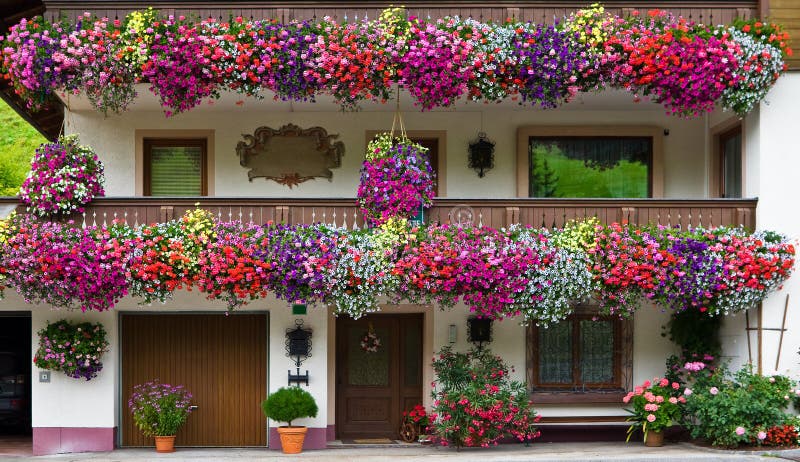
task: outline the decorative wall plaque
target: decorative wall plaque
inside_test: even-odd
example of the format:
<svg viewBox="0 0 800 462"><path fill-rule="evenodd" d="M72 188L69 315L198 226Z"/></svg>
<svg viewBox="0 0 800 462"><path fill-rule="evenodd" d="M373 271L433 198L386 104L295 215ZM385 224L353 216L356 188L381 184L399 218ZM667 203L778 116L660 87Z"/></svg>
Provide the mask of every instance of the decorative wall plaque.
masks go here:
<svg viewBox="0 0 800 462"><path fill-rule="evenodd" d="M330 181L333 175L332 168L341 167L341 157L344 153L344 144L340 141L334 141L339 135L330 135L321 127L314 127L303 129L291 123L276 130L268 127L258 127L253 135L243 134L244 140L237 143L236 152L240 159L240 165L249 169L248 176L250 181L257 177L262 177L273 180L280 184L292 187L302 182L316 178L326 178Z"/></svg>

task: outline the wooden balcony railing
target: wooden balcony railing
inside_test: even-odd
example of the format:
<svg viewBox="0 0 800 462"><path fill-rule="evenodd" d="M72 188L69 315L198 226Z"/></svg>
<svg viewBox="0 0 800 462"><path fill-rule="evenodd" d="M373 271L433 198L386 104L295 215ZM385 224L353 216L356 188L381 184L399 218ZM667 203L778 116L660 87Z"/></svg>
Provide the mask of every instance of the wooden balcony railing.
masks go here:
<svg viewBox="0 0 800 462"><path fill-rule="evenodd" d="M658 224L666 226L692 227L741 226L754 230L757 199L454 199L437 199L425 218L426 222L443 223L470 223L497 228L518 224L549 228L560 227L568 220L595 217L604 223L627 221L632 224ZM123 220L132 225L136 225L167 221L180 216L197 205L212 212L219 220L252 223L282 222L290 224L322 223L352 229L364 228L364 222L352 198L334 199L316 199L223 198L215 197L189 198L166 198L138 197L134 198L103 198L95 200L84 213L71 217L75 222L84 226L109 224L114 220ZM18 202L12 198L0 198L0 209L11 207Z"/></svg>

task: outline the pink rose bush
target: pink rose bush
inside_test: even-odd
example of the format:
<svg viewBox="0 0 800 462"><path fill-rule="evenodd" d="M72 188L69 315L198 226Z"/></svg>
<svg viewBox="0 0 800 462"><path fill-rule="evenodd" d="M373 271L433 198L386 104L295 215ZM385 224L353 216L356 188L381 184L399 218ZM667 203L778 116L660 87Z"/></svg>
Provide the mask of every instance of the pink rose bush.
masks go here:
<svg viewBox="0 0 800 462"><path fill-rule="evenodd" d="M84 210L83 206L89 203L95 197L104 195L104 166L91 147L80 145L77 135L60 136L57 141L40 145L31 161L31 169L21 187L19 194L20 200L28 206L28 211L41 217L52 216L63 216Z"/></svg>
<svg viewBox="0 0 800 462"><path fill-rule="evenodd" d="M327 17L315 22L236 19L225 22L210 18L197 22L175 17L161 18L153 9L134 12L121 20L83 16L73 24L36 18L19 21L2 39L2 61L0 73L31 108L43 108L57 92L83 93L99 111L123 111L136 95L132 84L144 81L159 98L167 115L183 112L228 90L258 97L264 89L285 100L312 100L316 94L331 94L343 107L354 109L363 101L389 101L395 85L408 91L422 110L449 106L466 94L475 101L496 102L509 97L549 108L568 102L575 94L606 88L624 89L664 105L668 113L692 117L711 111L718 102L742 116L763 98L785 68L785 59L791 55L787 36L776 24L739 20L728 26L705 26L656 10L619 17L608 13L599 5L574 12L554 27L516 21L492 23L454 17L428 21L408 16L402 8L388 8L378 18L339 23Z"/></svg>

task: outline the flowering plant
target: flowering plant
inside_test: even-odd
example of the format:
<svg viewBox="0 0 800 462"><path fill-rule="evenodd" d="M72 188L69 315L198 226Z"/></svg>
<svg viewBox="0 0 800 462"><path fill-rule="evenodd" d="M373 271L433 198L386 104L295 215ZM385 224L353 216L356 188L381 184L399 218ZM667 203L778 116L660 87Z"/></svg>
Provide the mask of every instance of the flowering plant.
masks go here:
<svg viewBox="0 0 800 462"><path fill-rule="evenodd" d="M84 378L88 381L96 376L103 367L101 359L104 353L108 351L109 343L106 338L106 332L101 323L93 324L86 322L74 324L63 319L54 323L50 323L38 332L39 340L39 346L33 360L34 364L40 369L57 371L61 371L69 377L77 379Z"/></svg>
<svg viewBox="0 0 800 462"><path fill-rule="evenodd" d="M27 302L46 303L54 307L102 311L110 308L127 293L126 269L130 253L129 242L112 236L107 228L77 228L56 222L36 222L24 217L15 220L12 224L16 232L5 242L0 260L8 282Z"/></svg>
<svg viewBox="0 0 800 462"><path fill-rule="evenodd" d="M301 303L312 304L323 300L327 296L326 283L326 276L330 268L334 267L338 256L338 231L323 225L304 225L292 226L281 224L270 224L265 231L268 244L257 256L268 262L280 262L271 269L270 286L276 297L291 303Z"/></svg>
<svg viewBox="0 0 800 462"><path fill-rule="evenodd" d="M206 293L208 299L221 299L226 301L229 310L239 307L251 300L266 297L269 286L270 274L272 264L257 256L267 244L265 228L251 224L246 226L235 223L220 223L215 227L214 234L215 238L201 250L198 262L200 268L196 284L201 291Z"/></svg>
<svg viewBox="0 0 800 462"><path fill-rule="evenodd" d="M135 385L128 403L129 408L135 423L145 436L174 436L187 419L192 410L190 404L193 395L181 385L174 386L167 384L162 384L158 380L141 384Z"/></svg>
<svg viewBox="0 0 800 462"><path fill-rule="evenodd" d="M182 16L176 19L170 15L166 20L153 22L154 35L147 61L142 66L142 75L150 81L151 91L159 97L167 116L188 110L198 105L206 98L218 98L222 75L211 71L212 62L223 60L224 52L219 45L220 41L201 23L200 27L195 27Z"/></svg>
<svg viewBox="0 0 800 462"><path fill-rule="evenodd" d="M247 21L238 16L228 23L217 23L212 19L206 20L205 27L217 41L224 53L220 59L212 62L211 71L222 75L228 88L247 95L259 97L261 89L268 89L275 93L275 99L302 101L313 99L314 94L318 89L318 85L308 71L306 63L312 59L312 46L317 40L315 30L309 23L294 21L283 25L274 20L255 20Z"/></svg>
<svg viewBox="0 0 800 462"><path fill-rule="evenodd" d="M686 398L686 415L685 424L695 438L700 437L705 439L715 446L735 447L742 444L763 443L767 435L766 431L775 427L795 423L794 416L785 412L790 403L795 382L787 377L779 375L767 376L753 373L751 366L746 366L732 374L724 367L719 367L714 373L696 376L693 384L684 391Z"/></svg>
<svg viewBox="0 0 800 462"><path fill-rule="evenodd" d="M446 346L432 362L436 376L435 389L432 393L434 403L430 418L430 430L434 440L443 445L488 447L497 444L501 438L510 437L527 443L540 435L535 425L540 419L528 398L528 392L524 384L509 379L509 369L500 357L492 354L486 349L472 350L467 353L456 353Z"/></svg>
<svg viewBox="0 0 800 462"><path fill-rule="evenodd" d="M41 109L47 105L56 89L61 88L76 75L68 69L64 69L55 59L63 48L60 40L68 26L60 21L48 22L41 15L30 19L23 18L18 24L11 26L8 33L4 38L3 59L0 71L5 79L10 81L15 93L25 100L28 108Z"/></svg>
<svg viewBox="0 0 800 462"><path fill-rule="evenodd" d="M422 404L417 404L409 411L403 411L402 415L405 422L413 423L413 424L418 426L424 431L428 426L430 422L430 418L425 408Z"/></svg>
<svg viewBox="0 0 800 462"><path fill-rule="evenodd" d="M86 11L69 34L62 34L60 42L61 48L52 58L60 66L63 72L69 70L74 77L64 82L64 90L76 93L84 92L92 105L105 116L109 110L116 113L123 112L137 95L133 84L140 79L139 63L124 57L133 47L121 37L123 32L121 21L117 19L111 21L107 18L92 19L90 14Z"/></svg>
<svg viewBox="0 0 800 462"><path fill-rule="evenodd" d="M148 304L157 301L165 302L175 290L184 287L190 288L203 272L201 265L200 256L202 251L210 246L216 238L215 222L210 212L198 209L189 211L178 220L131 229L128 238L133 248L129 273L131 294L144 298L142 302Z"/></svg>
<svg viewBox="0 0 800 462"><path fill-rule="evenodd" d="M57 141L40 145L37 149L31 164L31 169L20 189L20 198L28 207L28 211L40 216L57 215L68 215L74 212L82 212L84 205L90 202L93 198L104 194L104 167L91 147L80 145L77 135L60 136Z"/></svg>
<svg viewBox="0 0 800 462"><path fill-rule="evenodd" d="M392 263L391 258L393 251L377 247L369 235L354 232L340 239L338 246L339 254L335 265L330 267L325 284L329 291L328 299L333 302L335 313L346 313L354 318L358 318L365 314L379 310L379 297L392 293L398 285L398 277L392 270Z"/></svg>
<svg viewBox="0 0 800 462"><path fill-rule="evenodd" d="M787 36L779 27L756 20L738 20L729 26L707 27L655 10L622 18L607 13L598 3L573 13L556 27L513 21L497 24L451 18L426 21L408 16L402 8L388 8L375 19L338 23L326 17L314 24L234 18L228 23L210 19L192 23L183 17L160 19L154 10L130 13L124 21L78 17L76 24L33 18L14 25L3 39L1 74L32 109L44 107L56 91L84 92L99 111L122 111L135 96L133 82L147 81L169 115L195 107L204 99L217 97L223 88L254 96L264 89L272 90L279 99L310 100L318 93L330 93L343 107L355 108L361 100L388 101L393 83L406 88L423 110L450 106L463 94L486 102L519 97L544 107L555 107L579 92L611 87L645 95L664 105L670 114L697 116L712 109L717 100L742 115L765 95L791 54Z"/></svg>
<svg viewBox="0 0 800 462"><path fill-rule="evenodd" d="M391 135L381 134L367 147L367 158L362 165L360 184L358 190L358 204L367 221L377 226L392 217L409 218L417 215L421 207L427 208L431 206L434 192L435 177L424 147L405 138L392 139Z"/></svg>
<svg viewBox="0 0 800 462"><path fill-rule="evenodd" d="M628 441L636 429L641 428L645 435L650 431L659 432L677 423L681 416L681 406L687 399L679 394L681 386L678 382L671 382L665 378L655 378L651 381L647 380L640 386L636 387L623 398L623 402L631 405L631 409L626 410L633 415L627 419L632 423L628 431Z"/></svg>

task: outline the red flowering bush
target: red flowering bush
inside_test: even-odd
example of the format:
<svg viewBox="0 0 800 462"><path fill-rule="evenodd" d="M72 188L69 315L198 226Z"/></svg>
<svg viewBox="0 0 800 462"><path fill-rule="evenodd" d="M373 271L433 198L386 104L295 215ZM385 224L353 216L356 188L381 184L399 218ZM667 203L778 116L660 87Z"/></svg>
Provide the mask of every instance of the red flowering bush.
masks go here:
<svg viewBox="0 0 800 462"><path fill-rule="evenodd" d="M423 432L428 427L429 423L429 416L425 408L422 404L416 404L411 411L403 411L402 415L404 420L419 426Z"/></svg>
<svg viewBox="0 0 800 462"><path fill-rule="evenodd" d="M432 362L436 377L433 407L429 429L434 440L443 445L488 447L497 444L501 438L513 438L527 443L540 435L535 426L540 418L535 412L528 398L528 392L523 383L510 380L508 368L500 357L493 355L487 349L474 349L467 353L456 353L446 346Z"/></svg>
<svg viewBox="0 0 800 462"><path fill-rule="evenodd" d="M206 248L215 237L213 216L209 212L197 209L189 212L179 219L159 224L144 226L134 230L129 228L129 239L133 247L133 253L130 264L129 275L132 295L142 297L145 304L157 301L165 302L175 290L185 287L190 289L202 271L199 261L201 251Z"/></svg>
<svg viewBox="0 0 800 462"><path fill-rule="evenodd" d="M201 251L198 262L200 268L196 285L210 299L226 300L229 309L239 307L251 300L266 297L269 288L268 283L272 266L270 262L265 261L257 255L268 242L264 228L256 225L242 226L237 223L218 223L215 228L215 239Z"/></svg>
<svg viewBox="0 0 800 462"><path fill-rule="evenodd" d="M800 438L796 425L781 425L779 426L774 426L767 430L766 437L761 444L772 446L793 446L798 444L798 438Z"/></svg>

